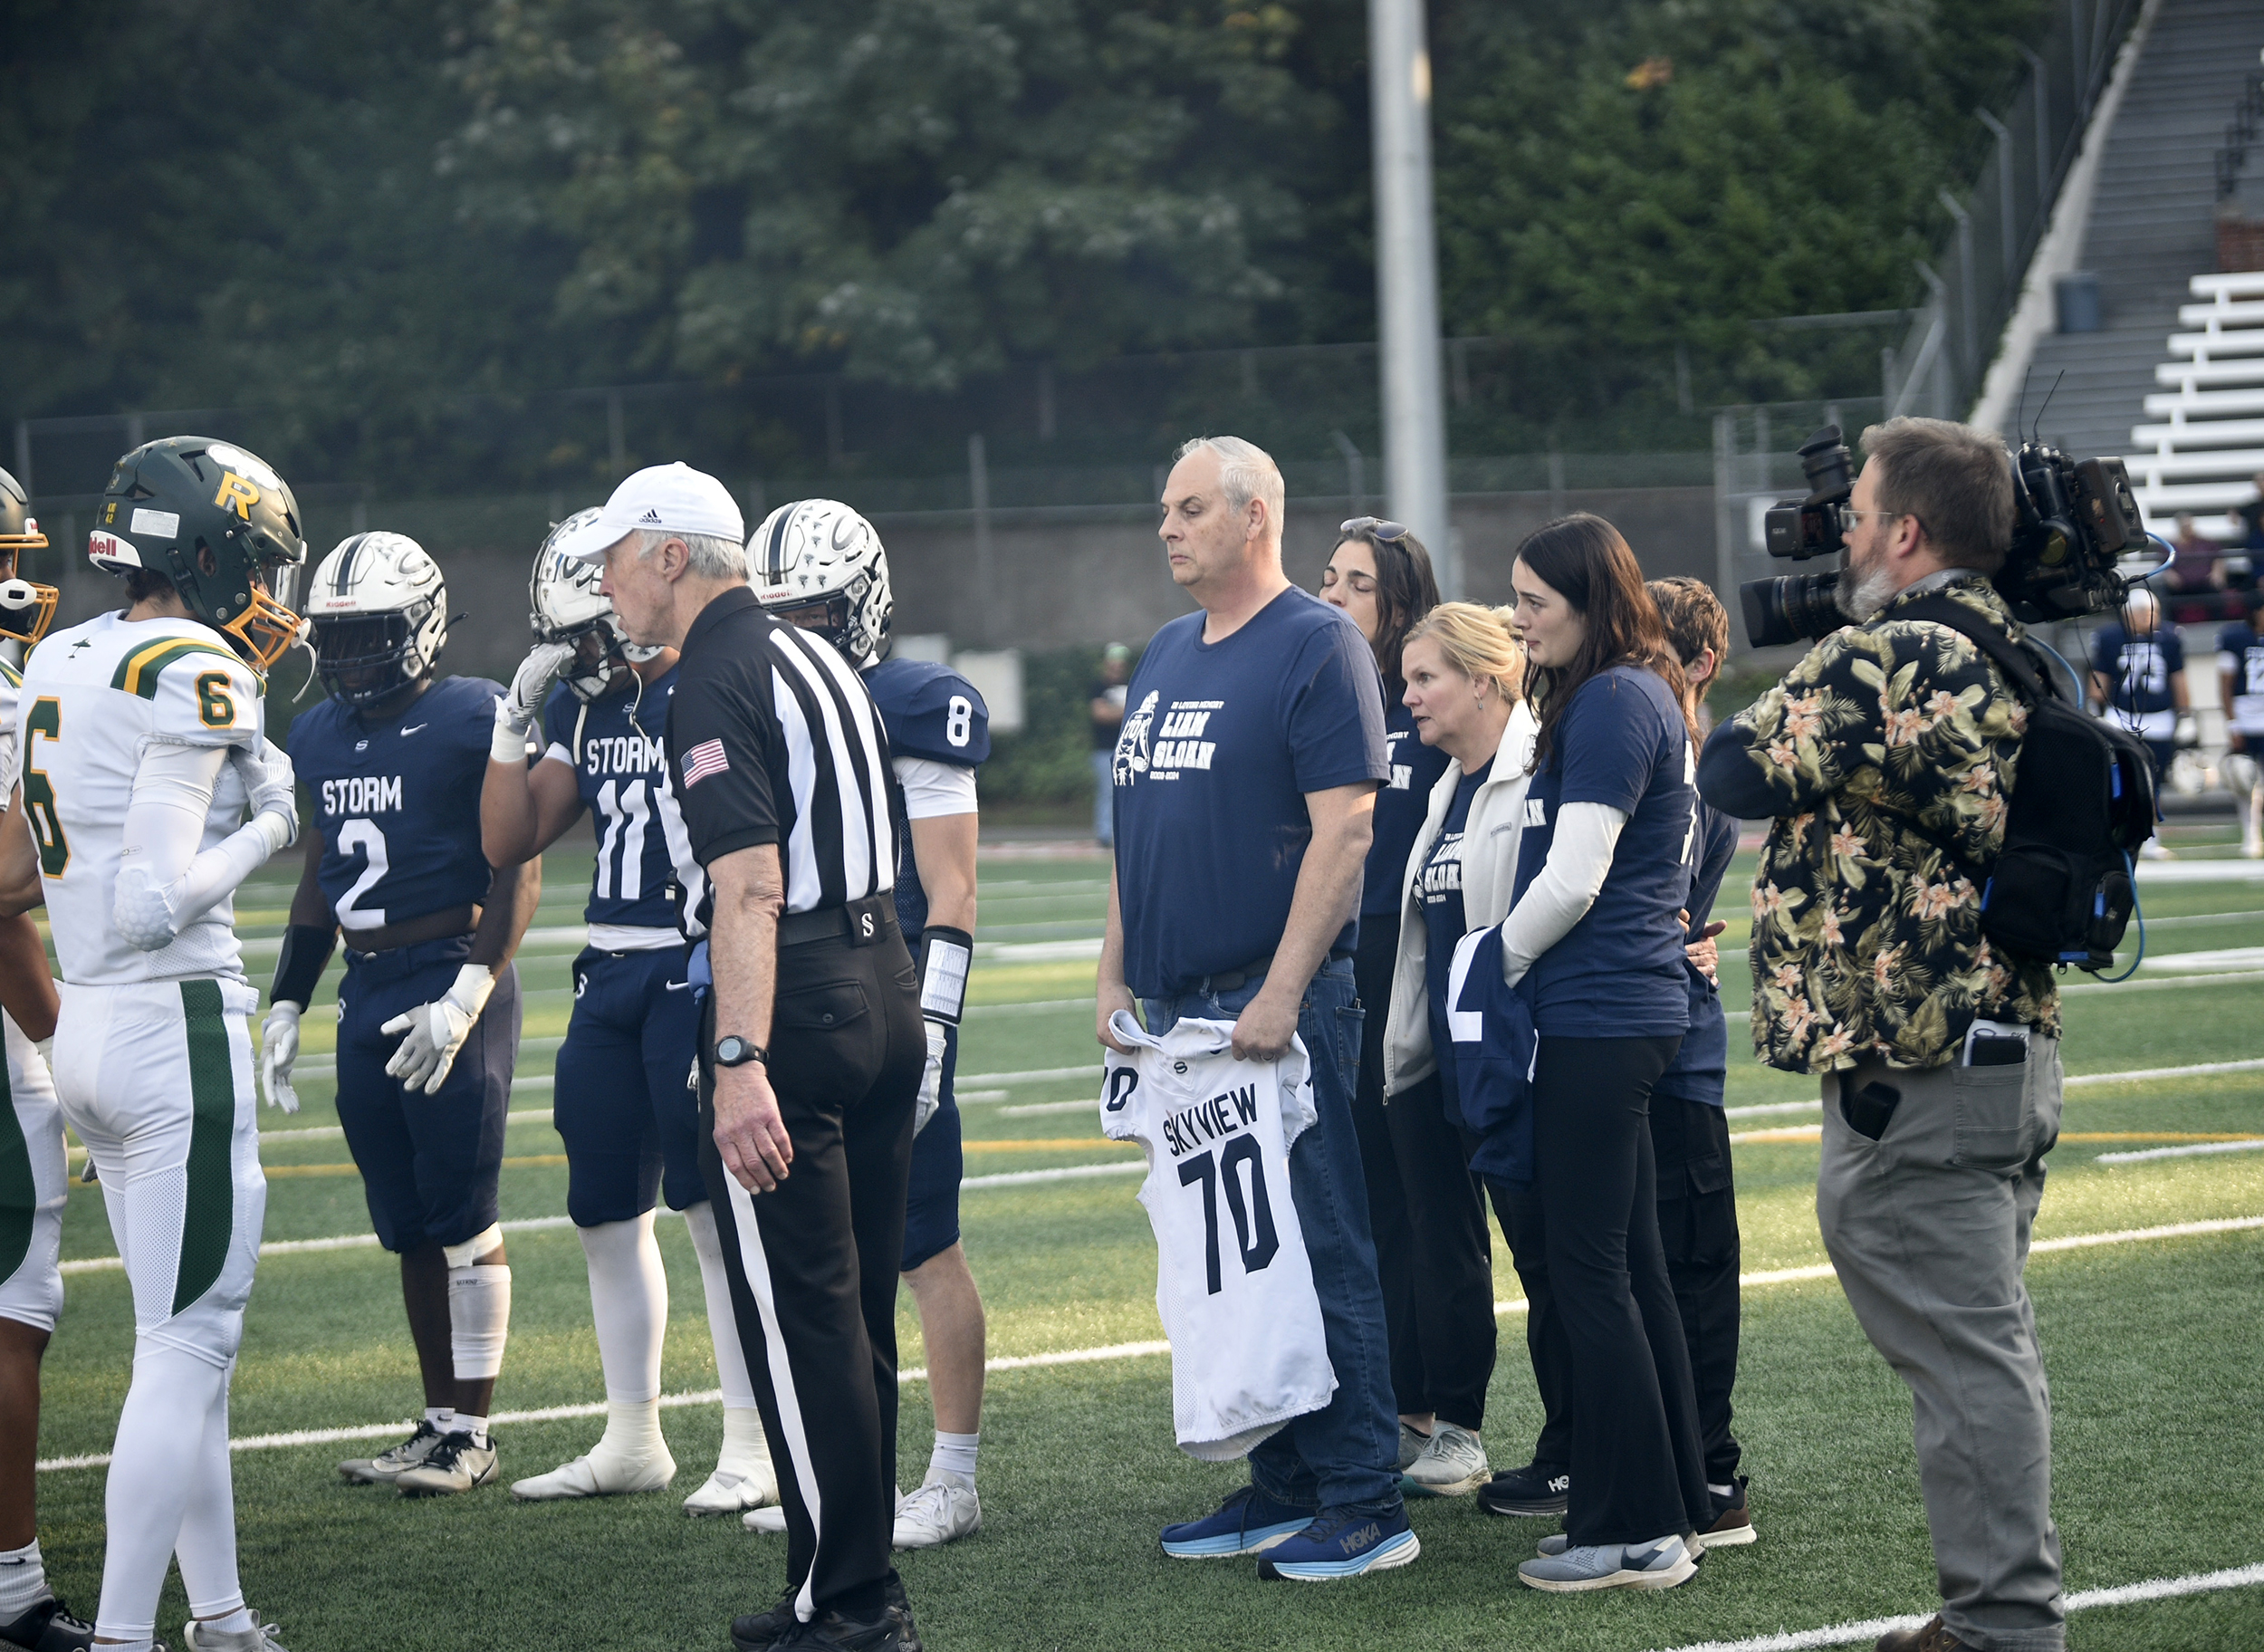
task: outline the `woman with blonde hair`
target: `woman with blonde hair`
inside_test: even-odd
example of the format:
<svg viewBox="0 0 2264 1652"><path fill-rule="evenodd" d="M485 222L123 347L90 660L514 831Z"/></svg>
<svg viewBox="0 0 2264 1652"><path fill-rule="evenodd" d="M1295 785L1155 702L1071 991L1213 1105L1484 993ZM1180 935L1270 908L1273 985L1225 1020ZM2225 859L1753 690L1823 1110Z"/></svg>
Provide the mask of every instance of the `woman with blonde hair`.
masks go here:
<svg viewBox="0 0 2264 1652"><path fill-rule="evenodd" d="M1486 1256L1483 1205L1469 1164L1472 1143L1463 1129L1445 1030L1447 974L1455 945L1469 931L1500 923L1510 908L1536 722L1523 700L1524 655L1503 610L1453 601L1437 606L1408 633L1400 652L1404 696L1420 741L1451 759L1433 789L1402 877L1398 941L1383 1051L1386 1108L1418 1245L1460 1251L1473 1215L1480 1254ZM1452 1399L1441 1393L1431 1440L1403 1484L1405 1489L1450 1494L1471 1493L1487 1482L1490 1468L1480 1435L1496 1340L1489 1268L1441 1304L1440 1339L1453 1343L1452 1368L1469 1374Z"/></svg>

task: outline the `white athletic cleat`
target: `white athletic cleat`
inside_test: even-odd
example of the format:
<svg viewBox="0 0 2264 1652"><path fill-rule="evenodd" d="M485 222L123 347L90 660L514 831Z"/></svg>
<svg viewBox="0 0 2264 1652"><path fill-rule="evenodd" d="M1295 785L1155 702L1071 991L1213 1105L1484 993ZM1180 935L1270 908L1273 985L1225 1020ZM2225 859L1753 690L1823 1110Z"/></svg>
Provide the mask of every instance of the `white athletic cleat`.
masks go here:
<svg viewBox="0 0 2264 1652"><path fill-rule="evenodd" d="M930 1468L921 1486L898 1504L894 1521L893 1547L901 1550L936 1547L978 1532L983 1524L979 1500L973 1481L942 1469Z"/></svg>
<svg viewBox="0 0 2264 1652"><path fill-rule="evenodd" d="M549 1473L513 1483L510 1490L515 1498L527 1501L544 1501L646 1493L667 1489L676 1471L676 1463L663 1444L655 1450L631 1461L609 1453L581 1455Z"/></svg>
<svg viewBox="0 0 2264 1652"><path fill-rule="evenodd" d="M461 1494L493 1482L499 1474L499 1453L492 1437L486 1446L476 1445L468 1432L450 1432L433 1449L422 1463L403 1472L393 1481L402 1496L426 1496Z"/></svg>
<svg viewBox="0 0 2264 1652"><path fill-rule="evenodd" d="M742 1523L747 1531L764 1534L783 1534L786 1530L786 1516L782 1506L773 1504L746 1512L742 1516Z"/></svg>
<svg viewBox="0 0 2264 1652"><path fill-rule="evenodd" d="M772 1505L779 1502L775 1474L767 1463L745 1473L736 1472L719 1465L702 1485L684 1501L683 1507L689 1516L739 1514Z"/></svg>
<svg viewBox="0 0 2264 1652"><path fill-rule="evenodd" d="M183 1643L188 1652L288 1652L279 1638L280 1625L258 1622L254 1613L254 1627L247 1630L230 1633L219 1631L191 1618L183 1627Z"/></svg>
<svg viewBox="0 0 2264 1652"><path fill-rule="evenodd" d="M1471 1494L1488 1482L1492 1472L1482 1441L1475 1432L1440 1419L1427 1443L1405 1473L1400 1485L1404 1493L1420 1495L1453 1496Z"/></svg>
<svg viewBox="0 0 2264 1652"><path fill-rule="evenodd" d="M444 1438L441 1431L428 1420L419 1422L415 1431L407 1440L372 1459L351 1459L338 1464L338 1474L353 1484L392 1484L403 1471L420 1465Z"/></svg>

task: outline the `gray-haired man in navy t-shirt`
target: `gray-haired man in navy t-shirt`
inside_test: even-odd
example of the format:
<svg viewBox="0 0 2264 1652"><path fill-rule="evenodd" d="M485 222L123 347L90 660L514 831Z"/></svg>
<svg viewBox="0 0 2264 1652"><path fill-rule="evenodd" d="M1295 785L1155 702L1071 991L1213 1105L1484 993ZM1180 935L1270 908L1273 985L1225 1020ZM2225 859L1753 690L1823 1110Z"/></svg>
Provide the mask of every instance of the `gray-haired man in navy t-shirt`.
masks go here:
<svg viewBox="0 0 2264 1652"><path fill-rule="evenodd" d="M1260 1574L1302 1580L1338 1578L1410 1562L1420 1548L1405 1518L1395 1467L1398 1440L1384 1317L1347 1077L1357 1070L1362 1023L1350 965L1377 786L1387 774L1380 687L1371 649L1348 617L1292 585L1281 568L1283 482L1272 459L1245 440L1216 437L1182 447L1164 490L1162 535L1174 580L1203 606L1159 630L1132 676L1111 770L1116 812L1115 874L1098 988L1098 1036L1113 1048L1108 1017L1137 1003L1153 1034L1186 1017L1231 1022L1237 1058L1273 1061L1300 1034L1312 1062L1318 1119L1291 1147L1289 1171L1338 1387L1327 1407L1296 1418L1251 1452L1252 1481L1210 1516L1164 1530L1164 1548L1180 1557L1264 1553Z"/></svg>

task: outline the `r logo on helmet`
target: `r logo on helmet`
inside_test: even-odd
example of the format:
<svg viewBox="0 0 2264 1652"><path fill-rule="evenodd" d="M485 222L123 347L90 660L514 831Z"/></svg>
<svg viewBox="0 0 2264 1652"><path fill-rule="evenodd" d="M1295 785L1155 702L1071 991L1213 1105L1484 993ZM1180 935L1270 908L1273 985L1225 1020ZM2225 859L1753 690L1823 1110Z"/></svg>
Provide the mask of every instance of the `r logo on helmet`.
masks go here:
<svg viewBox="0 0 2264 1652"><path fill-rule="evenodd" d="M250 507L259 503L262 495L257 486L245 478L232 472L224 472L219 489L213 499L214 505L226 508L232 504L238 516L247 523L250 520Z"/></svg>

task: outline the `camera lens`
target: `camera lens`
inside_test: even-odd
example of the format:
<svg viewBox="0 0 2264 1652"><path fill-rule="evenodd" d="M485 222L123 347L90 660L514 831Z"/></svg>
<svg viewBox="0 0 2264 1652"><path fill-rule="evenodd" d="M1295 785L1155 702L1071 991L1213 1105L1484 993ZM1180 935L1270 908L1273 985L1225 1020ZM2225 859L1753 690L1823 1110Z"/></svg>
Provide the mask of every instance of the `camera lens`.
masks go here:
<svg viewBox="0 0 2264 1652"><path fill-rule="evenodd" d="M1837 574L1833 572L1810 572L1748 582L1740 589L1750 645L1758 648L1785 646L1801 640L1819 640L1848 623L1837 600Z"/></svg>

